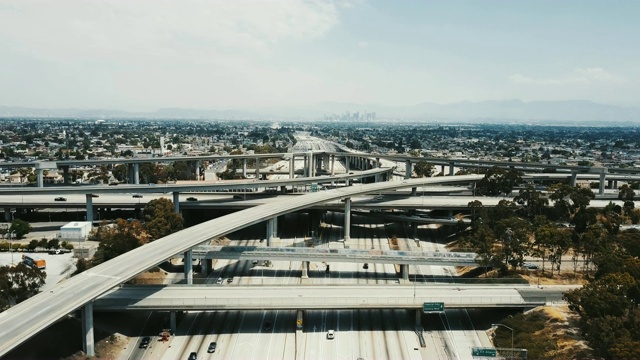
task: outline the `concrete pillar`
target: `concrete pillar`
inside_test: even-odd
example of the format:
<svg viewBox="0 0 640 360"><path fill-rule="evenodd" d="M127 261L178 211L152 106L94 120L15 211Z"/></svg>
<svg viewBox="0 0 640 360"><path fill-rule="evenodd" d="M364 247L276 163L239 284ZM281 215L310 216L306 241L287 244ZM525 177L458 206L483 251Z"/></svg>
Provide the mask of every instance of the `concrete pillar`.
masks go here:
<svg viewBox="0 0 640 360"><path fill-rule="evenodd" d="M256 168L255 171L256 179L260 180L260 159L258 158L255 159L256 165L255 164Z"/></svg>
<svg viewBox="0 0 640 360"><path fill-rule="evenodd" d="M350 222L351 210L351 199L350 197L345 199L344 220L344 239L345 241L350 239L350 228L351 220Z"/></svg>
<svg viewBox="0 0 640 360"><path fill-rule="evenodd" d="M133 183L136 184L140 184L139 163L134 163L133 166Z"/></svg>
<svg viewBox="0 0 640 360"><path fill-rule="evenodd" d="M572 187L575 187L577 183L577 174L576 172L572 172L571 177L571 183L570 183Z"/></svg>
<svg viewBox="0 0 640 360"><path fill-rule="evenodd" d="M173 192L173 198L174 212L176 213L180 213L179 196L179 192Z"/></svg>
<svg viewBox="0 0 640 360"><path fill-rule="evenodd" d="M350 171L350 169L351 157L347 156L345 158L345 164L346 172L349 173Z"/></svg>
<svg viewBox="0 0 640 360"><path fill-rule="evenodd" d="M37 187L43 187L44 185L44 169L36 169L37 179Z"/></svg>
<svg viewBox="0 0 640 360"><path fill-rule="evenodd" d="M607 188L612 189L613 189L613 180L607 180Z"/></svg>
<svg viewBox="0 0 640 360"><path fill-rule="evenodd" d="M604 169L603 169L600 174L599 191L599 195L603 195L604 194L605 186L606 175Z"/></svg>
<svg viewBox="0 0 640 360"><path fill-rule="evenodd" d="M335 171L335 155L331 155L331 157L330 174L333 175L335 174L334 169Z"/></svg>
<svg viewBox="0 0 640 360"><path fill-rule="evenodd" d="M308 171L309 177L313 177L315 176L314 165L314 156L312 152L309 152L307 158L308 156L307 166L308 164Z"/></svg>
<svg viewBox="0 0 640 360"><path fill-rule="evenodd" d="M450 162L449 165L449 176L453 176L454 174L454 162Z"/></svg>
<svg viewBox="0 0 640 360"><path fill-rule="evenodd" d="M87 194L85 195L86 201L86 221L91 222L93 222L93 213L92 194Z"/></svg>
<svg viewBox="0 0 640 360"><path fill-rule="evenodd" d="M407 160L405 162L405 179L410 179L412 175L412 165L411 161Z"/></svg>
<svg viewBox="0 0 640 360"><path fill-rule="evenodd" d="M64 184L68 184L70 183L69 174L69 166L62 166L63 174L63 182Z"/></svg>
<svg viewBox="0 0 640 360"><path fill-rule="evenodd" d="M275 217L268 220L267 219L266 228L266 232L267 246L271 246L274 239L277 239L277 233L278 229L277 224L277 217Z"/></svg>
<svg viewBox="0 0 640 360"><path fill-rule="evenodd" d="M135 180L134 179L133 163L128 163L127 166L127 171L128 179L127 183L129 184L133 184Z"/></svg>
<svg viewBox="0 0 640 360"><path fill-rule="evenodd" d="M613 183L613 189L618 189L618 180L614 180Z"/></svg>
<svg viewBox="0 0 640 360"><path fill-rule="evenodd" d="M403 280L408 280L409 278L409 265L407 264L401 264L401 272Z"/></svg>
<svg viewBox="0 0 640 360"><path fill-rule="evenodd" d="M247 176L247 159L245 158L243 159L242 160L242 174L243 178L246 178Z"/></svg>
<svg viewBox="0 0 640 360"><path fill-rule="evenodd" d="M417 187L413 187L411 188L412 190L411 195L414 196L418 195L417 194Z"/></svg>
<svg viewBox="0 0 640 360"><path fill-rule="evenodd" d="M420 308L421 309L416 309L415 315L415 327L418 328L422 328L422 321L421 323L422 315L422 309Z"/></svg>
<svg viewBox="0 0 640 360"><path fill-rule="evenodd" d="M295 178L295 157L292 153L292 155L289 162L289 178L291 179Z"/></svg>
<svg viewBox="0 0 640 360"><path fill-rule="evenodd" d="M308 279L308 272L309 262L307 261L302 261L302 274L301 278L304 279Z"/></svg>
<svg viewBox="0 0 640 360"><path fill-rule="evenodd" d="M379 157L376 158L376 162L375 166L376 168L380 168L381 166L381 162Z"/></svg>
<svg viewBox="0 0 640 360"><path fill-rule="evenodd" d="M192 254L192 250L187 250L184 254L183 263L184 261L184 275L186 282L189 286L193 284L193 273Z"/></svg>
<svg viewBox="0 0 640 360"><path fill-rule="evenodd" d="M212 268L212 259L202 259L201 262L201 274L208 276L208 275Z"/></svg>
<svg viewBox="0 0 640 360"><path fill-rule="evenodd" d="M418 234L418 223L413 223L411 224L412 232L412 237L415 239L419 238L418 237L417 232Z"/></svg>
<svg viewBox="0 0 640 360"><path fill-rule="evenodd" d="M10 222L12 221L11 216L11 208L4 208L4 216L5 222Z"/></svg>
<svg viewBox="0 0 640 360"><path fill-rule="evenodd" d="M82 308L82 321L83 343L83 349L87 356L95 356L95 350L93 325L93 302L91 301L85 304Z"/></svg>
<svg viewBox="0 0 640 360"><path fill-rule="evenodd" d="M170 330L172 335L175 334L176 330L177 321L176 320L176 312L174 309L172 312L171 310L169 314L170 322Z"/></svg>
<svg viewBox="0 0 640 360"><path fill-rule="evenodd" d="M200 161L195 161L195 169L196 181L200 181Z"/></svg>

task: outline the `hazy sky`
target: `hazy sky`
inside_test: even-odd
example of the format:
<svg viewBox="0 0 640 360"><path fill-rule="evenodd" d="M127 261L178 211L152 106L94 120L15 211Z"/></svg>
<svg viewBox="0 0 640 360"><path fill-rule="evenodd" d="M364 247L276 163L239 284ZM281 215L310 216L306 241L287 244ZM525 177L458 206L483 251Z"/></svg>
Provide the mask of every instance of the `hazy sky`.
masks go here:
<svg viewBox="0 0 640 360"><path fill-rule="evenodd" d="M488 1L311 1L287 0L163 1L159 0L65 1L0 0L0 105L56 108L71 107L146 111L164 107L211 109L246 108L301 105L329 101L368 104L405 105L426 102L444 103L498 99L549 100L581 99L610 104L640 106L640 1Z"/></svg>

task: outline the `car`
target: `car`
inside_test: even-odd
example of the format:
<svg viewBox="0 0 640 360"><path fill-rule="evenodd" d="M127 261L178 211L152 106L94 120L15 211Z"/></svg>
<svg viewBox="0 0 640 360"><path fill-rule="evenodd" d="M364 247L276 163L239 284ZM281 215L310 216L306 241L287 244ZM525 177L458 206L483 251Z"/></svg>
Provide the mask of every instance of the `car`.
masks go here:
<svg viewBox="0 0 640 360"><path fill-rule="evenodd" d="M335 331L333 330L328 330L326 335L327 339L331 339L330 340L335 338Z"/></svg>
<svg viewBox="0 0 640 360"><path fill-rule="evenodd" d="M233 277L231 277L227 279L227 283L232 283L233 281Z"/></svg>
<svg viewBox="0 0 640 360"><path fill-rule="evenodd" d="M109 183L109 186L116 186L119 184L116 182L113 182Z"/></svg>
<svg viewBox="0 0 640 360"><path fill-rule="evenodd" d="M266 331L270 331L272 328L272 323L270 321L266 321L263 325L263 330Z"/></svg>
<svg viewBox="0 0 640 360"><path fill-rule="evenodd" d="M188 360L197 360L197 353L195 352L191 352L188 358Z"/></svg>
<svg viewBox="0 0 640 360"><path fill-rule="evenodd" d="M194 197L189 197L185 200L190 201L197 201L198 199Z"/></svg>
<svg viewBox="0 0 640 360"><path fill-rule="evenodd" d="M208 353L214 353L216 349L217 345L217 343L215 342L211 342L209 345L209 346L207 350Z"/></svg>
<svg viewBox="0 0 640 360"><path fill-rule="evenodd" d="M53 200L56 201L66 201L68 200L64 197L57 197Z"/></svg>
<svg viewBox="0 0 640 360"><path fill-rule="evenodd" d="M139 194L135 194L131 197L136 198L143 198L143 196Z"/></svg>
<svg viewBox="0 0 640 360"><path fill-rule="evenodd" d="M373 199L377 201L385 199L384 198L384 196L382 195L376 195Z"/></svg>
<svg viewBox="0 0 640 360"><path fill-rule="evenodd" d="M143 348L145 349L147 348L149 344L151 339L148 336L143 338L139 346L139 348Z"/></svg>
<svg viewBox="0 0 640 360"><path fill-rule="evenodd" d="M220 277L219 276L216 282L216 284L221 284L223 283L223 279Z"/></svg>
<svg viewBox="0 0 640 360"><path fill-rule="evenodd" d="M56 255L61 254L63 253L61 249L53 249L49 251L48 254L52 255Z"/></svg>
<svg viewBox="0 0 640 360"><path fill-rule="evenodd" d="M369 267L368 263L364 263L363 268L364 270L365 268L365 270L369 268Z"/></svg>
<svg viewBox="0 0 640 360"><path fill-rule="evenodd" d="M522 266L524 268L535 270L540 268L539 267L537 264L531 263L523 263Z"/></svg>

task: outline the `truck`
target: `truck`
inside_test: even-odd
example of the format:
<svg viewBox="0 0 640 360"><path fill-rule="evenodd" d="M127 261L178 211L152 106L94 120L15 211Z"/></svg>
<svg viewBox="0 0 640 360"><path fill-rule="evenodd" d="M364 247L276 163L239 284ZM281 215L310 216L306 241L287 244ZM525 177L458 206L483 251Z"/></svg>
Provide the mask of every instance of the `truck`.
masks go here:
<svg viewBox="0 0 640 360"><path fill-rule="evenodd" d="M25 265L42 270L46 269L46 261L43 259L34 256L26 255L22 255L22 261Z"/></svg>

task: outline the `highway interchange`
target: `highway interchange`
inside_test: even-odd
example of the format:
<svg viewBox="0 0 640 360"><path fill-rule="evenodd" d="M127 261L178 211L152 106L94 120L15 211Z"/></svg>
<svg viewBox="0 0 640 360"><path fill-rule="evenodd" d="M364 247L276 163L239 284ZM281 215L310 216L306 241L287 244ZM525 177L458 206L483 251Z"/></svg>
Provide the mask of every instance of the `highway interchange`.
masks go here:
<svg viewBox="0 0 640 360"><path fill-rule="evenodd" d="M422 359L471 358L471 347L491 346L486 333L486 325L476 328L475 321L479 316L472 311L451 309L440 315L426 315L422 317L426 348L421 347L415 331L415 311L390 309L386 310L311 310L304 315L303 332L295 332L296 314L293 310L251 311L188 312L179 323L175 334L168 343L156 342L158 329L151 329L130 341L123 358L186 358L190 352L197 351L200 358L231 358L310 359L325 358L362 359L396 357ZM152 266L160 263L173 254L178 254L218 236L229 235L233 244L260 246L264 232L248 226L259 224L275 216L282 216L287 226L281 226L276 246L308 242L314 246L390 250L389 238L394 234L407 251L446 251L437 226L429 225L418 228L420 243L414 241L406 228L392 228L382 223L354 217L350 239L339 241L344 238L343 220L340 213L328 212L323 220L322 232L311 238L306 227L307 221L298 219L291 212L330 201L338 201L343 198L378 193L389 190L455 182L467 183L481 178L477 174L444 178L412 179L402 181L361 185L309 194L299 197L277 198L260 205L197 225L132 251L53 287L46 293L40 294L0 314L0 354L4 354L14 346L66 314ZM402 285L394 264L371 264L365 269L362 264L340 263L331 264L330 272L326 271L327 264L311 263L308 280L302 280L300 274L301 262L274 262L268 266L247 261L219 260L208 278L202 281L213 286L314 284ZM416 287L431 282L454 282L457 275L454 267L430 266L412 267L411 279ZM143 336L154 336L149 349L138 349L137 345ZM211 341L219 343L215 355L206 355L206 349ZM326 330L336 330L336 339L327 339ZM225 280L234 277L231 283L215 284L219 276ZM137 200L125 195L127 201Z"/></svg>

